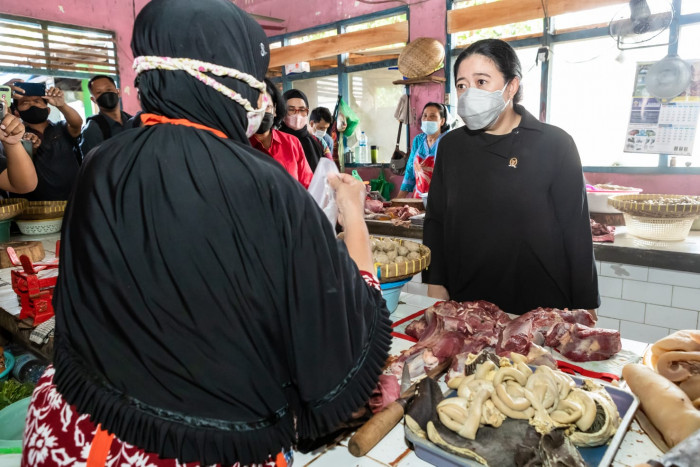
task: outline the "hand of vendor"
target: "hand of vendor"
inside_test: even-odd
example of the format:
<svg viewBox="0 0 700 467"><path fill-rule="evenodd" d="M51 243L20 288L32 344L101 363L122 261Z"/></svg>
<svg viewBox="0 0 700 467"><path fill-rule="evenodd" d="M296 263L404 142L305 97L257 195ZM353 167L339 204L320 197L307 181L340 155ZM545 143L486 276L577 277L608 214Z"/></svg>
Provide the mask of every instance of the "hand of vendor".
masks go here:
<svg viewBox="0 0 700 467"><path fill-rule="evenodd" d="M439 300L450 300L449 293L445 287L441 285L432 284L428 284L428 288L427 295L432 298L435 298Z"/></svg>
<svg viewBox="0 0 700 467"><path fill-rule="evenodd" d="M598 320L597 312L596 309L588 309L587 311L591 316L593 320L597 322Z"/></svg>
<svg viewBox="0 0 700 467"><path fill-rule="evenodd" d="M366 195L365 185L360 181L348 174L333 174L328 177L330 185L336 193L336 203L338 207L338 221L340 225L345 227L348 220L358 218L363 219L364 211L364 202Z"/></svg>

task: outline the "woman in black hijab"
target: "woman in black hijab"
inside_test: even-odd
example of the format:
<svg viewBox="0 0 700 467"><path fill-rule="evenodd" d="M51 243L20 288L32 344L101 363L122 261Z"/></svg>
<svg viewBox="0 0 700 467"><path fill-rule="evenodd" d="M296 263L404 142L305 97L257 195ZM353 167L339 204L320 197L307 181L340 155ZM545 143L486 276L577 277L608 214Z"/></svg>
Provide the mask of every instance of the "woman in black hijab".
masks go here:
<svg viewBox="0 0 700 467"><path fill-rule="evenodd" d="M296 136L300 141L311 170L315 172L316 167L321 158L326 156L325 151L322 141L308 132L309 113L310 111L307 97L302 91L295 89L291 89L282 94L287 106L287 113L280 127L280 131ZM332 158L329 150L328 155Z"/></svg>
<svg viewBox="0 0 700 467"><path fill-rule="evenodd" d="M362 217L364 186L345 175L330 180L338 201L340 222L347 228L344 242L336 239L330 222L300 184L287 175L279 163L249 147L248 136L256 130L267 103L260 95L270 52L261 27L228 0L153 0L137 15L132 41L145 126L107 140L85 161L65 215L56 296L56 335L54 363L39 380L28 414L23 453L24 465L54 465L57 454L72 464L87 462L123 464L174 465L178 462L221 464L274 462L275 456L291 448L298 439L316 438L332 430L365 403L376 384L391 343L387 309L372 270L369 237Z"/></svg>

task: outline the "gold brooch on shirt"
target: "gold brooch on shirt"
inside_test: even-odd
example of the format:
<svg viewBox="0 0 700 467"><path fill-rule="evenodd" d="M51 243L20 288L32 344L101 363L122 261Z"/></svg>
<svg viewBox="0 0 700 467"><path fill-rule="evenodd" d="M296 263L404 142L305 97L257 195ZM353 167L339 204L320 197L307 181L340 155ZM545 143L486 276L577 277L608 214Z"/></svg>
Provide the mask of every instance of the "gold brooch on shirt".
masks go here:
<svg viewBox="0 0 700 467"><path fill-rule="evenodd" d="M517 168L518 160L518 159L514 157L509 160L509 164L508 167L515 168Z"/></svg>

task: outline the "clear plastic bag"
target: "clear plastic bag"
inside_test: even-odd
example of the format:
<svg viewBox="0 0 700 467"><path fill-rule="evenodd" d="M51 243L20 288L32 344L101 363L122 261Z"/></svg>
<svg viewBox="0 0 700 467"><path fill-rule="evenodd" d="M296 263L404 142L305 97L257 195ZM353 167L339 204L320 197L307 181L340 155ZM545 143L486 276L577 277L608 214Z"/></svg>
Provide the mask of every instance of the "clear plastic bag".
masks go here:
<svg viewBox="0 0 700 467"><path fill-rule="evenodd" d="M309 186L308 191L327 217L334 229L337 221L338 211L335 196L335 192L331 187L328 181L328 174L339 174L338 170L334 162L327 158L323 157L319 162L314 173L313 177Z"/></svg>

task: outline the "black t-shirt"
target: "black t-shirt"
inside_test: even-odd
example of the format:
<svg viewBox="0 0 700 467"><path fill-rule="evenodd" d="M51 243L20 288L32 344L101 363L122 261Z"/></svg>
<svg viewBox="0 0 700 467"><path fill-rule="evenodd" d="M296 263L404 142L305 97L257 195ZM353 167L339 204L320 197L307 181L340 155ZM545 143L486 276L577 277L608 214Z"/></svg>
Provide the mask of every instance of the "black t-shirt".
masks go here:
<svg viewBox="0 0 700 467"><path fill-rule="evenodd" d="M65 120L57 123L50 122L42 135L27 126L27 131L37 134L42 140L41 146L34 151L33 160L37 174L38 182L36 189L32 192L20 196L32 201L47 200L67 200L77 176L79 165L74 151L76 139L69 134Z"/></svg>

